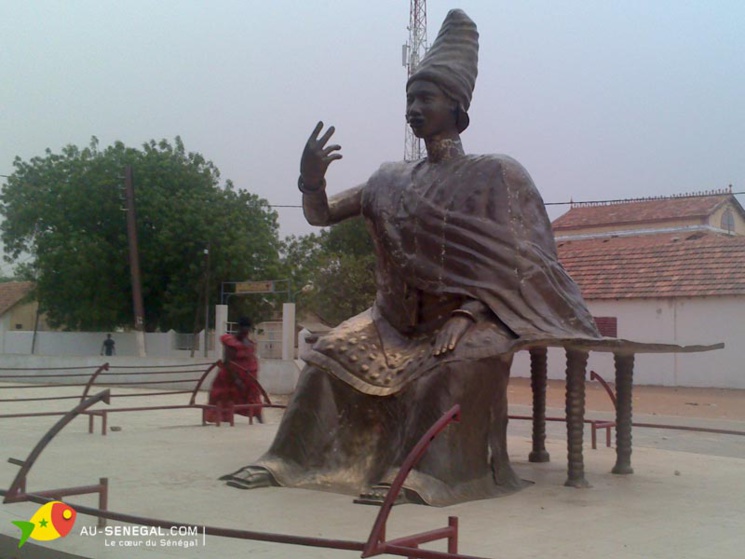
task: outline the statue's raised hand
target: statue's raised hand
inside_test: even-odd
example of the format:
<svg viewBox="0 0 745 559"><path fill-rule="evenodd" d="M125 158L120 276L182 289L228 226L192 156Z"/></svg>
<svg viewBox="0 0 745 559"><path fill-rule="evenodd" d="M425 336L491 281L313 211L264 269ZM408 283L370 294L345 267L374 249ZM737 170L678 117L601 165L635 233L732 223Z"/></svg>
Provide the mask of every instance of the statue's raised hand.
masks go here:
<svg viewBox="0 0 745 559"><path fill-rule="evenodd" d="M320 132L323 128L323 122L319 122L311 134L305 146L301 159L300 171L302 184L305 190L315 190L322 189L325 185L324 177L327 169L331 162L342 158L341 154L336 152L342 148L339 144L326 145L336 129L332 125L323 135L319 137Z"/></svg>

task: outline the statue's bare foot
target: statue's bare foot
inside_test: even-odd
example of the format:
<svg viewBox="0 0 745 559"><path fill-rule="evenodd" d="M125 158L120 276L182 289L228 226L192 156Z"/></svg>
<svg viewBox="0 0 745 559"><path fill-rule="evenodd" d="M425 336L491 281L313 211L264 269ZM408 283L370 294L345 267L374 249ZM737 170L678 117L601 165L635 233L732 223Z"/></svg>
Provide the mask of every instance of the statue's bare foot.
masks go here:
<svg viewBox="0 0 745 559"><path fill-rule="evenodd" d="M256 466L248 466L236 472L222 476L218 479L228 482L226 484L229 486L241 489L254 489L263 487L280 486L269 471L262 467Z"/></svg>
<svg viewBox="0 0 745 559"><path fill-rule="evenodd" d="M360 495L354 502L358 504L367 504L371 505L382 506L390 489L390 484L377 484L372 486ZM427 504L415 490L404 488L399 493L393 503L395 505L410 503L411 504Z"/></svg>

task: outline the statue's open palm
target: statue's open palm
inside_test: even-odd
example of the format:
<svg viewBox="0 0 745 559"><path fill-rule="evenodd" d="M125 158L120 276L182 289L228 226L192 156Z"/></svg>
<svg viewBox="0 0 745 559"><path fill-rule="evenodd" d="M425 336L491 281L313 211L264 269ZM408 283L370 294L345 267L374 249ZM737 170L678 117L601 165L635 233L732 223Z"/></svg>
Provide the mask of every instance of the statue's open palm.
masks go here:
<svg viewBox="0 0 745 559"><path fill-rule="evenodd" d="M323 122L318 122L310 136L305 146L301 159L300 171L303 183L308 189L322 188L324 179L327 169L331 162L342 158L342 154L337 152L342 148L339 144L326 145L336 129L331 125L326 132L319 138L319 134L323 128Z"/></svg>

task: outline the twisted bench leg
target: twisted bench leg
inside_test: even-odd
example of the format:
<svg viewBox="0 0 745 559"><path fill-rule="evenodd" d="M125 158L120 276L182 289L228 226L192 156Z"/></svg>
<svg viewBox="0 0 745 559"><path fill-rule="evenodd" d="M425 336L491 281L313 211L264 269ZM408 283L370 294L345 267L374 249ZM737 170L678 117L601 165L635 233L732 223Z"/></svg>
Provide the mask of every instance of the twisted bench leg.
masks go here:
<svg viewBox="0 0 745 559"><path fill-rule="evenodd" d="M550 456L545 447L546 431L546 398L547 376L547 348L534 348L529 350L531 366L531 384L533 403L533 416L532 449L529 455L529 462L541 463L550 461Z"/></svg>
<svg viewBox="0 0 745 559"><path fill-rule="evenodd" d="M633 469L631 465L632 439L632 388L633 378L634 354L614 354L616 381L616 395L617 399L616 408L616 464L612 470L613 474L633 474Z"/></svg>
<svg viewBox="0 0 745 559"><path fill-rule="evenodd" d="M568 476L565 486L584 488L590 486L584 476L583 445L583 435L585 404L585 378L588 352L579 350L567 349L566 354L567 359L566 380L566 409L568 460Z"/></svg>

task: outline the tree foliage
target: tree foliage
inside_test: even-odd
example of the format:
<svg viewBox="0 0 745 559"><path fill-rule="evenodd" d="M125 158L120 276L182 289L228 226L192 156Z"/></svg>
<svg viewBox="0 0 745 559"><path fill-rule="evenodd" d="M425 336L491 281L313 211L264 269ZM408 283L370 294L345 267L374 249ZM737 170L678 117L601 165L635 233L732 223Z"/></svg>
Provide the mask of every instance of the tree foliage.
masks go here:
<svg viewBox="0 0 745 559"><path fill-rule="evenodd" d="M345 221L319 233L300 237L290 237L283 242L283 263L299 293L297 299L299 312L311 311L330 324L334 325L369 308L375 298L375 259L372 242L361 218Z"/></svg>
<svg viewBox="0 0 745 559"><path fill-rule="evenodd" d="M4 218L1 229L8 262L28 252L34 258L31 264L16 270L37 283L37 297L51 324L74 329L93 330L132 325L133 319L129 260L123 190L123 171L126 164L133 167L140 263L147 330L191 331L204 287L206 264L205 248L210 250L210 304L217 304L220 282L273 277L278 273L278 218L266 201L253 194L236 189L230 181L221 188L219 170L199 153L187 152L178 136L173 145L165 140L145 143L141 149L130 148L119 142L101 151L95 138L83 149L70 145L55 154L48 149L43 157L14 161L15 169L0 197L0 211Z"/></svg>

